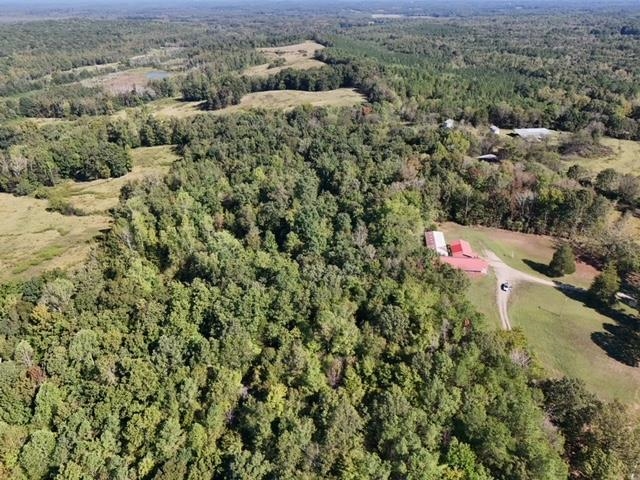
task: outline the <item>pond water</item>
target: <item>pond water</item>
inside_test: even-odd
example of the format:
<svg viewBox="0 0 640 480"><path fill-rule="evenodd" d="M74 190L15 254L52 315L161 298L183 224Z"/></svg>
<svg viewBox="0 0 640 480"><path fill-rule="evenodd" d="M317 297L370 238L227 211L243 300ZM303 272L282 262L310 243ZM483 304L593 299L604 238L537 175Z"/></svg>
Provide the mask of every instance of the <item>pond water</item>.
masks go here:
<svg viewBox="0 0 640 480"><path fill-rule="evenodd" d="M157 71L152 71L146 74L146 78L149 80L162 80L162 79L170 77L172 75L168 72L160 70L155 70Z"/></svg>

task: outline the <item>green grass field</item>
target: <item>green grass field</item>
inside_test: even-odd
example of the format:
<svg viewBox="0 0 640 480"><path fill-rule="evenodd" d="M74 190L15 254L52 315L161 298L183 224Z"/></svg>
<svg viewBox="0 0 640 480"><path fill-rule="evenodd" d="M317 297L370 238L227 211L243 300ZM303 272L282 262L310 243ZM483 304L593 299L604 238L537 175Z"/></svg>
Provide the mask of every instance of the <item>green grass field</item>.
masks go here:
<svg viewBox="0 0 640 480"><path fill-rule="evenodd" d="M501 328L501 323L499 318L499 314L496 302L496 279L494 274L490 271L486 276L480 276L471 279L471 287L467 293L467 297L480 313L484 315L488 321L488 327L492 329L497 329Z"/></svg>
<svg viewBox="0 0 640 480"><path fill-rule="evenodd" d="M111 220L107 210L117 205L121 188L126 182L166 173L171 163L177 159L170 146L133 149L131 153L134 166L132 172L120 178L95 180L91 182L65 182L49 189L49 195L63 200L87 215L80 216L66 215L50 211L48 200L16 196L0 193L0 216L4 219L0 224L0 282L20 278L26 278L54 268L66 269L82 263L89 253L91 240L103 230L109 228Z"/></svg>
<svg viewBox="0 0 640 480"><path fill-rule="evenodd" d="M612 358L592 340L593 333L605 334L604 324L616 324L613 320L585 306L579 301L573 300L560 291L540 285L527 284L518 286L510 306L510 318L513 326L522 329L534 354L551 375L558 376L565 375L582 379L593 392L603 399L611 400L615 398L636 408L640 408L640 368L628 366Z"/></svg>
<svg viewBox="0 0 640 480"><path fill-rule="evenodd" d="M636 175L640 175L640 142L629 140L621 140L605 137L601 141L602 144L612 149L612 154L600 157L588 158L571 157L566 159L567 165L577 163L582 165L595 173L607 168L612 168L621 173L630 173Z"/></svg>
<svg viewBox="0 0 640 480"><path fill-rule="evenodd" d="M582 301L570 298L560 291L543 285L519 284L510 298L509 313L513 327L522 329L533 353L539 363L553 376L565 375L582 379L590 389L601 398L609 400L617 398L640 412L640 368L634 368L612 358L592 339L592 335L608 335L603 325L617 325L614 320L584 305ZM504 230L481 227L467 227L447 222L440 227L449 242L458 238L467 239L478 254L489 248L511 266L525 272L545 278L538 270L540 265L548 263L554 251L554 240L550 237L521 234ZM486 318L488 327L497 329L501 327L495 297L495 277L490 273L486 277L472 278L467 297ZM587 265L579 264L577 272L560 280L578 287L587 288L598 271Z"/></svg>

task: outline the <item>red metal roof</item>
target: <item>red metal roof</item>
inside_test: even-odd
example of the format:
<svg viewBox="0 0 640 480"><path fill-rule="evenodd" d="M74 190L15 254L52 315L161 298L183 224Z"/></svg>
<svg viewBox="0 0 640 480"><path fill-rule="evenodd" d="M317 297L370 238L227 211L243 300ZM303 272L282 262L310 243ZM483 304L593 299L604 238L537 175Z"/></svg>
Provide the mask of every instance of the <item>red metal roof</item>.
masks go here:
<svg viewBox="0 0 640 480"><path fill-rule="evenodd" d="M486 274L488 271L488 263L482 259L478 258L458 257L440 257L441 261L466 272L475 273L479 273Z"/></svg>
<svg viewBox="0 0 640 480"><path fill-rule="evenodd" d="M472 258L477 256L473 251L469 243L465 240L459 239L450 244L452 256L457 257L470 257Z"/></svg>

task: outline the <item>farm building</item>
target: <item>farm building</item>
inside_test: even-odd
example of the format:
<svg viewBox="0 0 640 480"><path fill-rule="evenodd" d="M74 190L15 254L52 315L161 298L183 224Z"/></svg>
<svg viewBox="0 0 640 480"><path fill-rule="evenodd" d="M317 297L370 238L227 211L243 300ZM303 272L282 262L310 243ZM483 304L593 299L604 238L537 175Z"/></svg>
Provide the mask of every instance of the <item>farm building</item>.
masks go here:
<svg viewBox="0 0 640 480"><path fill-rule="evenodd" d="M478 257L473 251L469 243L464 240L460 239L451 243L450 247L451 251L451 256L456 257L460 257L473 258Z"/></svg>
<svg viewBox="0 0 640 480"><path fill-rule="evenodd" d="M486 274L488 271L488 263L477 256L467 241L460 239L452 242L448 247L443 232L437 231L425 231L424 235L427 247L436 252L439 256L440 261L448 264L470 274Z"/></svg>
<svg viewBox="0 0 640 480"><path fill-rule="evenodd" d="M514 129L511 135L516 136L528 140L541 140L549 137L553 132L546 128L521 128L519 129Z"/></svg>
<svg viewBox="0 0 640 480"><path fill-rule="evenodd" d="M441 257L441 261L470 274L480 274L484 275L488 273L488 263L484 260L479 258L457 257L452 256L450 257Z"/></svg>
<svg viewBox="0 0 640 480"><path fill-rule="evenodd" d="M496 162L499 160L497 155L493 154L486 154L478 157L476 158L479 160L483 160L489 162Z"/></svg>
<svg viewBox="0 0 640 480"><path fill-rule="evenodd" d="M438 255L443 256L449 256L445 238L443 232L437 231L425 231L425 242L427 247L435 251Z"/></svg>

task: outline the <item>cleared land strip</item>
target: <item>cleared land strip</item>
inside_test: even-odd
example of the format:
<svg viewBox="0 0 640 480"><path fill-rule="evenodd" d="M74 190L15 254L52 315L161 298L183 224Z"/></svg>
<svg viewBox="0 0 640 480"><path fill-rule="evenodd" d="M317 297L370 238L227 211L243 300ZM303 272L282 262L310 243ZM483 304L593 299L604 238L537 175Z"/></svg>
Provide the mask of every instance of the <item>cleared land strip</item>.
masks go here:
<svg viewBox="0 0 640 480"><path fill-rule="evenodd" d="M291 90L277 90L251 93L244 96L238 105L234 105L218 110L200 110L201 102L182 102L176 99L168 101L164 100L151 105L156 116L164 118L184 118L200 114L224 115L258 108L289 110L301 105L310 105L314 107L329 106L354 106L365 102L365 97L354 89L346 88L315 92ZM115 115L119 117L126 115L124 110Z"/></svg>

